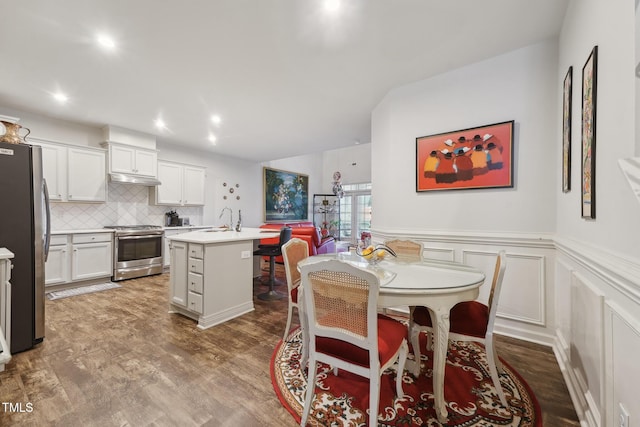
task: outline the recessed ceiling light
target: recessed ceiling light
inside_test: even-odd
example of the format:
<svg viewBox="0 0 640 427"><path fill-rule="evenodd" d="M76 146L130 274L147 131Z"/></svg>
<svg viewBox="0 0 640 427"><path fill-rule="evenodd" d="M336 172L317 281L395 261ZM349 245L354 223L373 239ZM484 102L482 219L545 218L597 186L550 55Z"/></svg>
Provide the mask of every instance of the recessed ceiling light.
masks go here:
<svg viewBox="0 0 640 427"><path fill-rule="evenodd" d="M116 46L115 41L110 36L103 34L99 34L97 37L97 43L102 47L105 49L110 50L114 50Z"/></svg>
<svg viewBox="0 0 640 427"><path fill-rule="evenodd" d="M208 137L208 140L214 145L216 144L217 138L213 133L210 133Z"/></svg>
<svg viewBox="0 0 640 427"><path fill-rule="evenodd" d="M65 94L61 92L57 92L53 94L54 99L60 103L66 103L68 100L68 96Z"/></svg>
<svg viewBox="0 0 640 427"><path fill-rule="evenodd" d="M324 9L328 12L334 12L340 9L341 4L340 0L325 0L324 3Z"/></svg>
<svg viewBox="0 0 640 427"><path fill-rule="evenodd" d="M159 129L162 130L166 129L166 123L161 119L159 118L154 121L155 126Z"/></svg>
<svg viewBox="0 0 640 427"><path fill-rule="evenodd" d="M218 126L220 125L222 120L220 116L218 115L213 115L211 118L211 120L214 124Z"/></svg>

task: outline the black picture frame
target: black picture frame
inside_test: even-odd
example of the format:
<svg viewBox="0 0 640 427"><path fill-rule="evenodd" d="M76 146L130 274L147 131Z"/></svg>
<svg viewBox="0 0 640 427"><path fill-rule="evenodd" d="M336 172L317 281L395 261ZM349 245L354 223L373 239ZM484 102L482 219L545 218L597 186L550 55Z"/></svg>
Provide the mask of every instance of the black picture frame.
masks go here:
<svg viewBox="0 0 640 427"><path fill-rule="evenodd" d="M571 190L571 149L572 127L572 83L573 67L570 66L565 76L563 84L563 126L562 149L562 190L565 194Z"/></svg>
<svg viewBox="0 0 640 427"><path fill-rule="evenodd" d="M581 213L583 218L595 219L596 215L596 118L597 96L597 68L598 46L594 46L582 70L582 133L581 150L582 164L581 187Z"/></svg>

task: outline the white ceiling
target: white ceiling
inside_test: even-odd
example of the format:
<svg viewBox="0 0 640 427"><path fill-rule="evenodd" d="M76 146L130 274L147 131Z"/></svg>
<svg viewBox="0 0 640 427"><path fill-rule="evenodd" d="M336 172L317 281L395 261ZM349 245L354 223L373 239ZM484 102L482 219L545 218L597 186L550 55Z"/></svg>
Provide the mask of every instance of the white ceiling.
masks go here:
<svg viewBox="0 0 640 427"><path fill-rule="evenodd" d="M323 8L323 0L42 0L3 1L0 29L0 105L94 126L114 125L156 135L159 140L258 162L370 142L370 113L390 89L558 35L568 0L343 0L340 10L328 14ZM110 33L118 44L114 52L105 52L94 43L98 32ZM59 90L70 96L67 104L59 105L50 95ZM153 121L161 116L168 128L158 132ZM219 114L224 121L218 128L210 122L211 114ZM207 140L210 131L217 135L216 146Z"/></svg>

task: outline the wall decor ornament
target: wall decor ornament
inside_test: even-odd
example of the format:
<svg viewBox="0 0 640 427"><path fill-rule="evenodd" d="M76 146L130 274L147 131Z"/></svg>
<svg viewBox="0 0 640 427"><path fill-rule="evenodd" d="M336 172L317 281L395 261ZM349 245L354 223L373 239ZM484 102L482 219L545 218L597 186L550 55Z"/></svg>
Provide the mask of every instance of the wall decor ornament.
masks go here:
<svg viewBox="0 0 640 427"><path fill-rule="evenodd" d="M333 184L332 188L333 194L340 198L344 197L344 192L343 188L341 184L341 174L339 171L335 171L333 175L333 180L332 184Z"/></svg>
<svg viewBox="0 0 640 427"><path fill-rule="evenodd" d="M570 66L564 79L563 88L563 126L562 149L562 191L566 193L570 191L571 187L571 141L572 131L571 127L572 115L572 75L573 67Z"/></svg>
<svg viewBox="0 0 640 427"><path fill-rule="evenodd" d="M503 187L513 187L513 152L514 120L420 137L416 138L416 192L439 190L492 188Z"/></svg>
<svg viewBox="0 0 640 427"><path fill-rule="evenodd" d="M597 62L598 46L594 46L582 70L582 139L581 143L582 165L581 202L582 218L588 218L595 219L595 202L596 136Z"/></svg>
<svg viewBox="0 0 640 427"><path fill-rule="evenodd" d="M296 221L301 221L308 220L308 206L309 202L308 189L308 176L299 173L273 169L264 167L263 172L264 208L264 214L265 222Z"/></svg>

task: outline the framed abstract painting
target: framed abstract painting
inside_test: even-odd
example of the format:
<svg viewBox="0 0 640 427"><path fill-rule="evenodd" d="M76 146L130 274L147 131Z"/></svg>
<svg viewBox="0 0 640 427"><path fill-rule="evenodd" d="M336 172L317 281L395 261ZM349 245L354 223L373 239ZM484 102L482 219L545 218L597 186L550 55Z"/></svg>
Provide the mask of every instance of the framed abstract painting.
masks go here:
<svg viewBox="0 0 640 427"><path fill-rule="evenodd" d="M571 128L572 112L572 75L573 67L570 66L564 79L563 90L563 126L562 149L562 191L566 193L570 191L571 187L571 140L572 132Z"/></svg>
<svg viewBox="0 0 640 427"><path fill-rule="evenodd" d="M597 60L598 48L596 45L592 50L582 70L582 139L581 143L582 163L581 201L582 217L595 219L595 202L596 142L596 118L597 72Z"/></svg>
<svg viewBox="0 0 640 427"><path fill-rule="evenodd" d="M309 199L308 190L309 180L307 175L263 167L263 174L264 202L264 216L265 222L296 221L303 221L308 219L308 209Z"/></svg>
<svg viewBox="0 0 640 427"><path fill-rule="evenodd" d="M500 187L513 187L513 158L514 120L504 122L432 135L416 138L416 192L439 190L495 188Z"/></svg>

